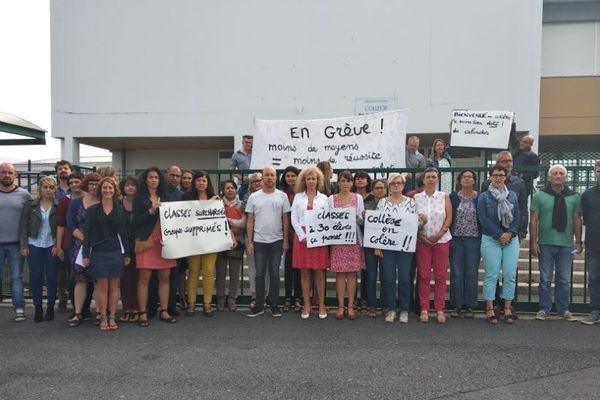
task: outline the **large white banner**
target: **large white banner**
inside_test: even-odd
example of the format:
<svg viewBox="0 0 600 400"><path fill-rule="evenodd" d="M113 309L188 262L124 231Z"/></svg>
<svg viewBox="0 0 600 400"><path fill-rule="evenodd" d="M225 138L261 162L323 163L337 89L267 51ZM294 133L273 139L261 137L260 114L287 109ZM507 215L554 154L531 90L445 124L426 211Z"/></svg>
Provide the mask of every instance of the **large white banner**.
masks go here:
<svg viewBox="0 0 600 400"><path fill-rule="evenodd" d="M450 143L452 147L486 148L491 149L508 149L511 127L514 117L514 113L507 111L480 111L456 110L452 112L451 127L451 138Z"/></svg>
<svg viewBox="0 0 600 400"><path fill-rule="evenodd" d="M161 230L163 243L162 254L164 258L172 259L195 255L214 253L230 249L231 245L230 231L222 200L197 200L195 201L184 201L161 203L160 211Z"/></svg>
<svg viewBox="0 0 600 400"><path fill-rule="evenodd" d="M394 213L379 211L367 210L365 217L365 231L363 243L364 247L399 251L410 252L415 252L416 248L418 224L418 216L413 213Z"/></svg>
<svg viewBox="0 0 600 400"><path fill-rule="evenodd" d="M281 168L291 165L301 168L326 160L330 161L335 169L362 168L393 168L405 166L405 141L407 117L407 110L396 110L388 112L359 116L329 119L309 120L254 120L254 140L251 169L260 169L269 165Z"/></svg>
<svg viewBox="0 0 600 400"><path fill-rule="evenodd" d="M311 248L316 247L339 244L352 244L357 243L356 228L356 208L332 208L330 209L323 209L306 211L307 233L307 247Z"/></svg>

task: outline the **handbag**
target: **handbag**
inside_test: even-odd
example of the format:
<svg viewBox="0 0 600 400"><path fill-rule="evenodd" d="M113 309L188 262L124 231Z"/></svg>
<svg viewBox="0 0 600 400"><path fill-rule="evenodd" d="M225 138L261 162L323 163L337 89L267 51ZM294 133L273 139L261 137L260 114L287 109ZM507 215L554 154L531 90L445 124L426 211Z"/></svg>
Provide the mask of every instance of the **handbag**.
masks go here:
<svg viewBox="0 0 600 400"><path fill-rule="evenodd" d="M144 240L136 239L135 242L135 253L138 254L150 248L154 247L154 241L151 235L148 238Z"/></svg>

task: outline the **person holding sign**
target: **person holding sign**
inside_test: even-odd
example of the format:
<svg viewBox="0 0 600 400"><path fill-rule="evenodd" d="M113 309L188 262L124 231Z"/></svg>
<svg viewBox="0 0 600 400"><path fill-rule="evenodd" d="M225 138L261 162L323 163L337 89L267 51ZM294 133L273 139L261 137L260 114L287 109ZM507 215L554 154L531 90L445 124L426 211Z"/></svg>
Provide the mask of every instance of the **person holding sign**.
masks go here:
<svg viewBox="0 0 600 400"><path fill-rule="evenodd" d="M416 253L417 257L419 297L421 304L420 322L429 322L430 284L431 271L433 267L434 281L434 304L437 322L441 324L446 322L444 311L446 288L446 272L448 267L449 243L452 238L449 229L452 219L452 207L448 194L437 190L439 179L439 173L437 169L430 167L423 172L424 191L415 195L416 208L419 215L423 215L427 220L419 232Z"/></svg>
<svg viewBox="0 0 600 400"><path fill-rule="evenodd" d="M256 266L256 294L257 300L255 309L246 316L252 318L264 314L265 282L265 275L268 271L270 277L269 297L272 316L276 318L283 316L279 307L279 269L282 253L288 249L289 221L287 214L291 211L287 195L276 188L277 172L272 166L264 168L262 173L263 179L263 189L251 194L246 205L247 221L247 252L250 257L254 255Z"/></svg>
<svg viewBox="0 0 600 400"><path fill-rule="evenodd" d="M327 319L327 310L325 304L325 276L326 270L329 265L329 247L325 246L308 248L306 244L307 240L306 231L307 227L306 220L306 211L328 208L327 197L322 193L324 182L323 174L317 167L309 167L302 170L296 182L296 193L291 209L291 222L295 232L293 243L293 267L300 270L304 306L301 315L301 319L309 319L311 307L310 298L311 272L314 271L315 288L319 302L319 319Z"/></svg>
<svg viewBox="0 0 600 400"><path fill-rule="evenodd" d="M399 323L408 323L408 314L410 303L411 269L413 252L403 251L375 249L375 255L382 258L381 275L382 299L382 307L389 310L384 317L386 322L394 322L396 315L396 293L398 293L400 302L399 308L400 310ZM416 214L416 205L413 199L402 195L405 183L405 177L398 173L390 173L387 183L389 196L380 200L377 206L377 210L393 213L405 213ZM398 282L398 287L396 287L396 279Z"/></svg>
<svg viewBox="0 0 600 400"><path fill-rule="evenodd" d="M336 273L336 286L338 301L338 310L335 317L339 320L344 319L344 297L347 289L348 295L348 308L347 315L350 320L356 319L354 304L357 278L356 273L365 268L364 257L362 246L361 230L357 229L357 238L356 243L345 245L331 245L331 270ZM339 193L329 197L328 202L330 208L355 208L356 212L356 220L358 225L363 226L363 218L364 204L362 196L351 192L352 184L352 174L348 171L343 171L338 174L338 185Z"/></svg>
<svg viewBox="0 0 600 400"><path fill-rule="evenodd" d="M214 311L211 306L212 296L215 283L215 268L217 257L217 253L201 254L187 257L188 271L188 307L186 311L186 316L193 316L195 313L195 307L199 274L202 273L203 298L203 314L208 317L214 316ZM183 201L196 200L218 200L219 198L215 192L209 176L205 171L199 171L194 174L192 182L192 187L191 191L185 194L182 199Z"/></svg>
<svg viewBox="0 0 600 400"><path fill-rule="evenodd" d="M118 202L119 191L116 181L111 177L105 177L100 180L97 191L96 196L100 202L88 208L85 221L83 251L83 264L89 268L89 273L96 281L95 288L98 311L100 315L99 329L102 331L117 330L118 326L115 319L119 293L119 283L124 267L130 262L128 241L129 243L127 216L124 209Z"/></svg>
<svg viewBox="0 0 600 400"><path fill-rule="evenodd" d="M520 247L518 237L520 216L517 195L505 185L509 172L502 164L495 164L490 172L492 182L487 191L480 194L478 199L477 208L478 217L482 227L481 253L483 257L485 269L485 275L483 289L483 296L486 303L486 311L487 321L491 324L497 324L498 320L493 306L500 267L502 266L503 272L502 299L504 299L504 319L507 324L513 324L513 316L511 304L514 297L516 282L516 274Z"/></svg>
<svg viewBox="0 0 600 400"><path fill-rule="evenodd" d="M178 322L168 311L170 269L176 266L176 260L162 258L161 254L162 244L159 210L162 201L168 201L166 178L157 167L149 167L140 176L140 189L133 202L133 216L132 220L135 238L136 267L139 271L138 284L138 304L140 308L138 325L142 327L149 326L147 309L149 285L153 270L157 270L159 283L158 291L161 310L159 316L160 320L170 323Z"/></svg>

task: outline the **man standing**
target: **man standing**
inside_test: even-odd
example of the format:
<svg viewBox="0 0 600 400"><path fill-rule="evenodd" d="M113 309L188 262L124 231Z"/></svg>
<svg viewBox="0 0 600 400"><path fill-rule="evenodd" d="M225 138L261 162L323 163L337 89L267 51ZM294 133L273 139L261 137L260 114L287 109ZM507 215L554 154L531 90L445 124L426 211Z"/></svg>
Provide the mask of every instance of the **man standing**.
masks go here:
<svg viewBox="0 0 600 400"><path fill-rule="evenodd" d="M405 162L406 168L413 168L426 169L426 162L425 158L422 154L418 152L418 148L420 143L420 140L418 136L410 136L407 141L406 148L406 155Z"/></svg>
<svg viewBox="0 0 600 400"><path fill-rule="evenodd" d="M588 286L590 294L591 311L589 315L579 322L588 325L592 325L600 322L600 160L595 163L594 169L596 181L595 186L586 190L582 195L581 202L583 221L586 227L585 244L586 248L585 257L586 264L588 271Z"/></svg>
<svg viewBox="0 0 600 400"><path fill-rule="evenodd" d="M56 200L59 201L63 197L68 194L70 194L70 190L68 182L68 178L72 173L72 166L70 162L65 160L60 160L54 165L57 183Z"/></svg>
<svg viewBox="0 0 600 400"><path fill-rule="evenodd" d="M244 135L242 139L242 149L234 153L231 160L231 170L246 170L250 169L252 155L253 141L253 135ZM241 199L245 195L248 190L248 177L246 176L242 178L242 176L236 173L235 177L238 182L239 186L238 192Z"/></svg>
<svg viewBox="0 0 600 400"><path fill-rule="evenodd" d="M6 260L10 269L10 276L12 300L15 313L14 321L21 322L26 319L24 310L25 304L23 290L23 282L22 277L24 260L21 254L19 242L19 233L20 219L25 203L31 199L30 193L15 184L16 170L13 164L9 163L2 163L0 166L0 220L3 222L0 225L0 291L2 286L3 267Z"/></svg>
<svg viewBox="0 0 600 400"><path fill-rule="evenodd" d="M180 189L181 175L182 175L181 170L178 166L174 165L167 169L168 191L170 201L181 201L183 193Z"/></svg>
<svg viewBox="0 0 600 400"><path fill-rule="evenodd" d="M265 167L262 172L263 188L251 194L246 205L247 221L247 239L246 244L248 257L254 255L256 267L255 285L256 289L256 308L247 316L252 318L262 315L264 311L265 275L268 271L270 279L269 283L270 305L272 317L281 317L282 313L278 306L279 296L279 269L282 253L288 250L289 220L286 214L290 212L290 204L286 194L275 188L277 177L276 170L272 167Z"/></svg>
<svg viewBox="0 0 600 400"><path fill-rule="evenodd" d="M575 252L579 255L582 251L582 227L580 203L580 197L577 193L565 186L567 170L563 165L553 165L548 172L548 179L549 183L544 190L534 194L531 204L530 243L531 254L539 258L540 279L539 288L539 310L536 316L537 320L545 320L549 314L552 306L552 291L551 287L552 275L556 270L556 301L558 315L567 321L578 321L569 310L570 289L573 258L573 236L575 236Z"/></svg>
<svg viewBox="0 0 600 400"><path fill-rule="evenodd" d="M514 155L514 167L539 167L540 163L540 160L537 154L531 150L535 140L532 135L525 135L519 142L519 152ZM516 174L524 180L528 196L530 196L533 192L533 182L539 175L539 171L523 171Z"/></svg>

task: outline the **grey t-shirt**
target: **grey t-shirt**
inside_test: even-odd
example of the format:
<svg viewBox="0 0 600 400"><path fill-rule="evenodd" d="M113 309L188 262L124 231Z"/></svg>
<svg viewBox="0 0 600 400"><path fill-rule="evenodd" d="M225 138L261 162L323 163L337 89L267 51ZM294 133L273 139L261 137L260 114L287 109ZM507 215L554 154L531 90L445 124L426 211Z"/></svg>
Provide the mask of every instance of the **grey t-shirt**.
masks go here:
<svg viewBox="0 0 600 400"><path fill-rule="evenodd" d="M18 187L10 192L6 192L0 191L0 244L19 243L19 232L20 220L23 208L26 202L32 198L31 194L24 189Z"/></svg>
<svg viewBox="0 0 600 400"><path fill-rule="evenodd" d="M418 152L412 153L406 151L406 168L420 168L425 169L426 165L426 161L423 155Z"/></svg>
<svg viewBox="0 0 600 400"><path fill-rule="evenodd" d="M241 170L245 170L250 169L252 153L245 154L239 150L233 154L231 162L231 167L235 169Z"/></svg>
<svg viewBox="0 0 600 400"><path fill-rule="evenodd" d="M262 190L252 193L249 198L245 211L248 213L254 213L254 236L253 241L261 243L273 243L283 239L283 224L282 219L283 213L290 213L290 204L287 195L281 191L276 189L273 193L266 193Z"/></svg>

